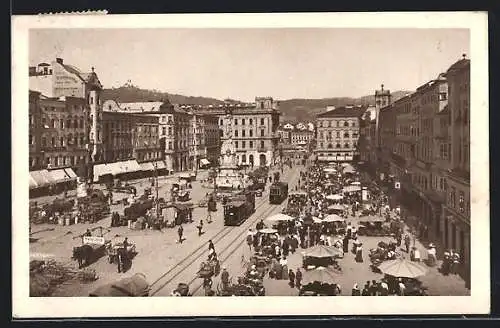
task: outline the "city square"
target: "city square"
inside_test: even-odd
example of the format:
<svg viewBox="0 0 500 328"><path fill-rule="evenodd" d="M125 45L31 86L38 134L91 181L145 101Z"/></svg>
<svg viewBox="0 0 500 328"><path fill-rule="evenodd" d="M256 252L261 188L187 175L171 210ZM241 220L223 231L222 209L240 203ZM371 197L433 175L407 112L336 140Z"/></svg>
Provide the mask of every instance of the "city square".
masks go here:
<svg viewBox="0 0 500 328"><path fill-rule="evenodd" d="M450 50L431 67L416 63L425 73L411 79L413 86L399 82L386 72L373 80L366 97L343 97L341 89L335 99L303 94L297 96L278 90L276 96L227 93L227 99L187 96L135 84L135 79L118 86L108 67L99 63L79 68L87 59L45 49L59 36L45 31L34 32L29 71L29 213L30 297L169 296L469 296L471 283L470 184L470 62L467 39L457 31ZM113 34L98 33L100 39L113 40ZM397 91L391 91L383 80L389 80ZM76 32L84 39L93 33ZM215 43L223 40L208 33ZM143 34L134 32L137 43ZM422 32L422 41L431 36ZM413 64L419 59L408 55ZM239 38L237 32L226 37ZM220 90L230 90L226 83Z"/></svg>

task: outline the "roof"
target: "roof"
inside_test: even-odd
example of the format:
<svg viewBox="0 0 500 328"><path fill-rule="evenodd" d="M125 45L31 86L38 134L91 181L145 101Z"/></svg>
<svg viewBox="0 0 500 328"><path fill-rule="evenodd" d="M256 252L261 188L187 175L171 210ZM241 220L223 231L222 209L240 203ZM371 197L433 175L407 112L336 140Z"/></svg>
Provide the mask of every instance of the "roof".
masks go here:
<svg viewBox="0 0 500 328"><path fill-rule="evenodd" d="M447 71L446 74L448 74L452 72L468 68L470 67L470 60L465 58L456 62L452 65L450 67Z"/></svg>
<svg viewBox="0 0 500 328"><path fill-rule="evenodd" d="M366 106L357 106L355 107L339 107L329 111L321 113L316 116L318 118L342 117L359 117L365 112L368 107Z"/></svg>

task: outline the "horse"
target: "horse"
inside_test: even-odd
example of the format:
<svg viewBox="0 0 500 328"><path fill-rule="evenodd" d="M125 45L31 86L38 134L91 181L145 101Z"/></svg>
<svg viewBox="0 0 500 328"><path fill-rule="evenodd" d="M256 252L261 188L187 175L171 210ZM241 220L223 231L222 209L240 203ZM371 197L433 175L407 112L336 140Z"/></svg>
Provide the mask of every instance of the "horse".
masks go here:
<svg viewBox="0 0 500 328"><path fill-rule="evenodd" d="M72 259L77 260L79 269L83 267L84 266L88 266L93 258L93 248L89 245L82 245L73 248L73 254Z"/></svg>

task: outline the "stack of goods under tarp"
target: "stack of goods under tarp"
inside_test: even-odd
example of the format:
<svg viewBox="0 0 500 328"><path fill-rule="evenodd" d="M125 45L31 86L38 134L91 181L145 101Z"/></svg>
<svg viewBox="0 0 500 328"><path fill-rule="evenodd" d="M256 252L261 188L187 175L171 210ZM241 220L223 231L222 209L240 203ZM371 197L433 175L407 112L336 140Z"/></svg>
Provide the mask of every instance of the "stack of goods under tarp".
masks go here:
<svg viewBox="0 0 500 328"><path fill-rule="evenodd" d="M84 282L94 281L98 279L95 270L91 269L76 270L58 263L52 259L34 259L30 261L30 297L44 297L51 296L54 291L61 285L75 279Z"/></svg>

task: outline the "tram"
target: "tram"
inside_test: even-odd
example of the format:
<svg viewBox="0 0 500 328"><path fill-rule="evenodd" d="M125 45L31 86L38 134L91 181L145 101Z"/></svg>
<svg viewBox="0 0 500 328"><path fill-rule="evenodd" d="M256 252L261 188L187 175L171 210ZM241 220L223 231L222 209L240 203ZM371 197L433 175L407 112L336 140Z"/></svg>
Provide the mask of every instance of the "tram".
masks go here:
<svg viewBox="0 0 500 328"><path fill-rule="evenodd" d="M287 198L288 194L288 183L282 182L274 182L270 187L269 200L270 204L280 204Z"/></svg>
<svg viewBox="0 0 500 328"><path fill-rule="evenodd" d="M252 215L255 211L255 194L250 191L245 191L241 193L232 197L228 200L224 206L224 226L239 226Z"/></svg>

